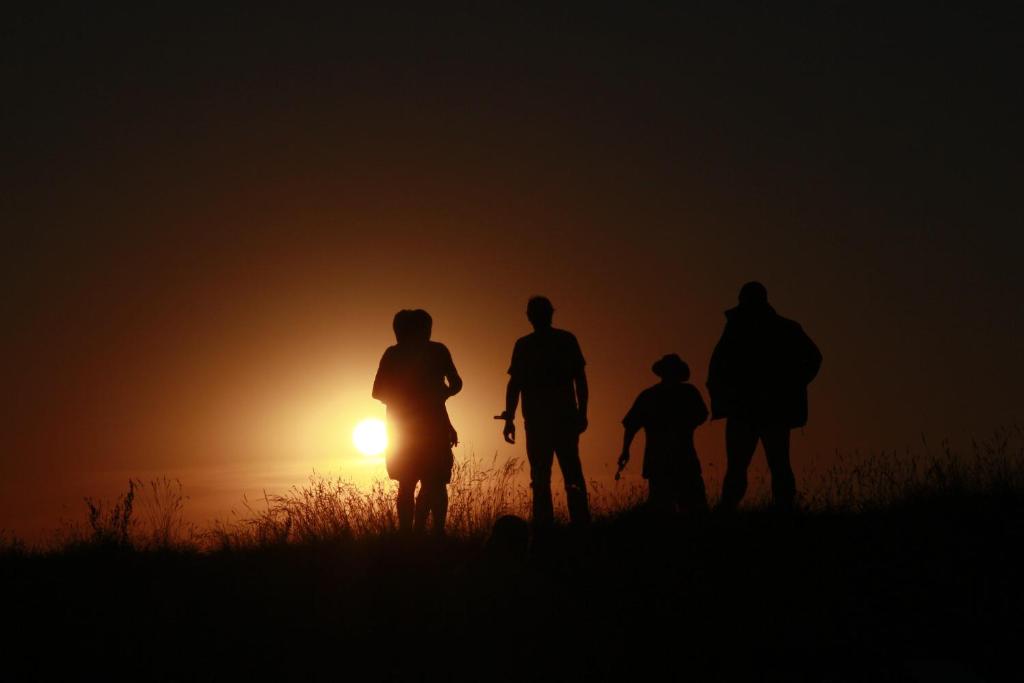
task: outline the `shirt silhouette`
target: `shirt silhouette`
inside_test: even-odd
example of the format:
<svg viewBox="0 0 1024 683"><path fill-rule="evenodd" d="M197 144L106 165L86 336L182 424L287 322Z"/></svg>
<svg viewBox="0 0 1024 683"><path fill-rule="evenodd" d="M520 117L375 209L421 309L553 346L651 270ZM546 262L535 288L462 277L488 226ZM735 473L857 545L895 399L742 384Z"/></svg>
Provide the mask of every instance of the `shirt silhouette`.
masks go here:
<svg viewBox="0 0 1024 683"><path fill-rule="evenodd" d="M654 507L668 509L678 506L691 512L706 509L706 493L701 474L701 468L693 440L694 430L708 419L708 410L698 389L689 383L689 367L675 354L669 354L655 363L651 370L663 380L640 393L622 421L625 429L623 449L619 462L620 471L630 459L629 448L636 433L643 428L645 435L645 445L642 475L649 483L649 503Z"/></svg>
<svg viewBox="0 0 1024 683"><path fill-rule="evenodd" d="M523 417L527 422L536 425L542 422L556 424L577 422L579 411L574 384L574 380L583 371L585 361L576 337L570 332L554 328L538 330L517 340L514 347L508 374L516 379L521 388Z"/></svg>
<svg viewBox="0 0 1024 683"><path fill-rule="evenodd" d="M534 297L528 302L527 315L535 331L519 339L515 344L508 372L510 377L506 392L506 410L497 418L505 420L503 433L508 443L515 443L514 418L520 396L522 396L527 454L530 465L534 527L542 532L553 524L551 481L553 460L557 457L564 481L570 518L574 524L586 524L590 519L586 488L579 455L579 434L587 428L588 387L584 368L585 361L575 336L568 332L552 327L553 306L546 297Z"/></svg>

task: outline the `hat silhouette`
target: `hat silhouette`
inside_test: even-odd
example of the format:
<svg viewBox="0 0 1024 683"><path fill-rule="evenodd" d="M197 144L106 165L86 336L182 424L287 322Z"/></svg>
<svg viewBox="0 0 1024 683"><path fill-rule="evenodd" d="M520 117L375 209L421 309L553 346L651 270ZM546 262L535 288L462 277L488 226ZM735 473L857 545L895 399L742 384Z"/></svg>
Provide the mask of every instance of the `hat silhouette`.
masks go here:
<svg viewBox="0 0 1024 683"><path fill-rule="evenodd" d="M683 381L687 381L690 376L690 370L687 364L680 358L678 354L673 353L664 356L652 365L652 370L655 375L664 379L674 379Z"/></svg>

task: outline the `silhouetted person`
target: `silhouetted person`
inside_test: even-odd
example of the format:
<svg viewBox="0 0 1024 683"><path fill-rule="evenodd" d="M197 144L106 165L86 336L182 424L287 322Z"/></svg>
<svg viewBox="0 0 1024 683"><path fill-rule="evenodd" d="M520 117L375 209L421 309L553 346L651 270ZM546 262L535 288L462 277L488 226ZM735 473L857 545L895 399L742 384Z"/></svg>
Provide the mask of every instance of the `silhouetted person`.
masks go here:
<svg viewBox="0 0 1024 683"><path fill-rule="evenodd" d="M397 506L400 530L424 531L429 516L433 516L433 530L440 535L444 530L448 501L446 485L450 482L454 459L452 449L457 442L457 436L448 416L445 400L460 391L463 386L449 351L443 344L430 341L432 320L425 310L402 310L395 315L393 325L397 343L385 351L375 378L372 395L386 404L390 439L386 462L388 475L399 483ZM420 485L419 495L414 498L417 481Z"/></svg>
<svg viewBox="0 0 1024 683"><path fill-rule="evenodd" d="M653 364L652 370L662 381L642 391L622 421L625 429L622 451L619 460L620 472L630 459L630 446L639 429L644 429L646 440L642 473L649 485L649 505L655 510L670 511L677 507L685 512L701 512L707 509L706 493L699 461L693 441L694 430L708 419L708 410L698 389L689 383L690 371L688 366L677 354L668 354Z"/></svg>
<svg viewBox="0 0 1024 683"><path fill-rule="evenodd" d="M727 417L726 434L727 467L720 505L725 510L735 509L745 493L747 485L747 470L758 442L762 443L771 473L773 501L777 507L788 508L792 506L796 490L789 454L790 429L806 425L808 409L807 387L819 370L822 358L817 347L797 323L779 316L769 304L765 287L760 282L749 282L740 289L738 306L726 312L727 324L711 358L707 382L713 419Z"/></svg>
<svg viewBox="0 0 1024 683"><path fill-rule="evenodd" d="M575 336L569 332L552 327L553 307L548 298L537 296L528 301L527 316L535 332L516 340L508 372L510 376L506 393L506 410L499 418L504 420L503 436L508 443L515 443L514 418L521 393L533 502L533 522L536 529L544 530L551 526L553 519L551 479L553 459L557 457L564 481L571 522L578 525L590 521L586 487L579 455L579 436L587 427L588 386L584 369L585 361Z"/></svg>

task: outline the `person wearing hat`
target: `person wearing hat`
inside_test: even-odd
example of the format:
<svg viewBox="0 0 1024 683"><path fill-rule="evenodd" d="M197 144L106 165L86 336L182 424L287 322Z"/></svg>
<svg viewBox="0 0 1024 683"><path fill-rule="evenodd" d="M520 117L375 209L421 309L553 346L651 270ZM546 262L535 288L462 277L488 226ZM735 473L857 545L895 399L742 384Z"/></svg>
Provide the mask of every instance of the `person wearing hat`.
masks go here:
<svg viewBox="0 0 1024 683"><path fill-rule="evenodd" d="M723 333L712 354L707 379L713 419L726 418L726 443L727 465L719 506L724 511L735 510L747 489L747 470L758 443L762 444L770 471L773 503L779 509L793 508L796 492L795 478L790 462L790 430L808 423L808 386L818 373L822 360L821 352L798 323L778 315L769 302L764 284L754 281L743 285L739 293L738 305L725 313L727 320Z"/></svg>
<svg viewBox="0 0 1024 683"><path fill-rule="evenodd" d="M689 366L676 354L668 354L653 364L652 370L662 381L641 392L622 421L625 430L622 451L618 461L620 473L630 459L630 446L637 432L644 429L646 441L642 473L649 486L649 505L656 510L672 511L678 508L685 512L699 512L707 509L706 493L699 461L693 440L694 430L708 419L708 410L699 390L688 382L690 375Z"/></svg>

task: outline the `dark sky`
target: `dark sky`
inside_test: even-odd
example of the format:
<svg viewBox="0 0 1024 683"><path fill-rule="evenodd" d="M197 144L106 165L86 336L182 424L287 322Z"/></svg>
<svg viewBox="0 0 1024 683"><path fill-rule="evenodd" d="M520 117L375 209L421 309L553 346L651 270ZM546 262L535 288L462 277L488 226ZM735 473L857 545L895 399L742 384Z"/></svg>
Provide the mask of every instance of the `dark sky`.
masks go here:
<svg viewBox="0 0 1024 683"><path fill-rule="evenodd" d="M368 393L395 309L424 306L435 317L435 338L449 344L467 387L449 406L464 441L461 455L524 455L500 443L498 413L512 342L529 330L523 312L528 296L544 292L556 303L556 323L577 333L587 357L593 392L592 426L582 443L587 476L606 480L618 450L619 421L637 391L655 380L648 366L665 352L681 353L702 388L708 357L742 282L762 279L779 313L799 320L825 353L823 372L811 391L811 423L794 442L794 460L801 471L829 463L835 450L899 448L928 436L962 438L1021 417L1022 230L1021 25L1007 16L954 3L813 3L642 3L529 10L481 3L458 8L354 10L334 6L279 9L54 7L6 16L0 27L3 271L3 429L0 529L45 527L84 495L111 492L132 476L179 475L203 511L227 509L247 490L298 483L314 468L367 475L348 439L356 420L384 414ZM712 476L722 462L722 425L700 429L697 444Z"/></svg>

